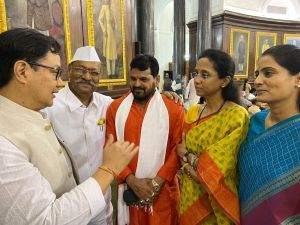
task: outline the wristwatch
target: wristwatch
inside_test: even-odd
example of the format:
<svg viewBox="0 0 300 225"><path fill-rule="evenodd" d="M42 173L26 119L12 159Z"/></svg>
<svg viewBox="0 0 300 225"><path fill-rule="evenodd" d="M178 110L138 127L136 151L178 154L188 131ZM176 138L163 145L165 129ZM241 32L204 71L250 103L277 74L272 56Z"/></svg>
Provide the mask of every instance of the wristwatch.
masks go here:
<svg viewBox="0 0 300 225"><path fill-rule="evenodd" d="M155 192L158 192L160 189L160 185L154 180L156 179L152 179L152 185Z"/></svg>
<svg viewBox="0 0 300 225"><path fill-rule="evenodd" d="M186 151L182 158L182 159L186 164L188 161L188 157L189 153L190 152Z"/></svg>

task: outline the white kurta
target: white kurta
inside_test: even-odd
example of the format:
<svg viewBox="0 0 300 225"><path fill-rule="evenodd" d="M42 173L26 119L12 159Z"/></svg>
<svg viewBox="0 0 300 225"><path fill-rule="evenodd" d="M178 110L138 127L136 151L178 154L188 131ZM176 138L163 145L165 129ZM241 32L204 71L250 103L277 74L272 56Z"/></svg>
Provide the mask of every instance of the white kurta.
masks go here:
<svg viewBox="0 0 300 225"><path fill-rule="evenodd" d="M59 91L54 100L53 106L45 109L44 112L46 112L53 126L55 132L58 137L69 150L72 154L72 158L75 162L75 167L80 183L81 183L93 175L97 171L99 166L102 162L103 152L103 148L105 141L105 136L106 124L98 125L99 120L102 118L106 119L106 110L113 100L109 97L95 92L94 91L92 101L86 108L77 97L71 91L67 85L66 87ZM111 196L110 190L108 190L105 196L107 203L106 210L94 219L92 224L97 224L106 225L105 217L105 213L110 225L112 218L112 206L110 202Z"/></svg>
<svg viewBox="0 0 300 225"><path fill-rule="evenodd" d="M1 96L0 97L0 195L0 224L5 225L13 224L18 225L61 224L59 225L71 224L76 225L87 224L91 218L98 214L104 209L105 203L101 190L97 182L92 177L75 188L75 183L69 163L70 161L64 150L59 144L47 119L44 119L40 113L23 107Z"/></svg>
<svg viewBox="0 0 300 225"><path fill-rule="evenodd" d="M185 95L184 95L186 100L188 100L188 104L186 105L185 106L186 110L187 109L193 105L197 104L199 101L200 97L198 96L197 96L194 82L194 78L192 78L189 82L185 90Z"/></svg>

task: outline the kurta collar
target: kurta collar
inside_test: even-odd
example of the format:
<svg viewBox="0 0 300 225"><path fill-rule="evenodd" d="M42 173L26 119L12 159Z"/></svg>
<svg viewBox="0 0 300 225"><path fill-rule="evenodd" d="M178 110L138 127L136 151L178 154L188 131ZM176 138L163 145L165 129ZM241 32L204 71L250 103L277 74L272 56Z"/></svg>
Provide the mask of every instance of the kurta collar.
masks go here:
<svg viewBox="0 0 300 225"><path fill-rule="evenodd" d="M0 106L9 111L11 110L16 111L21 114L22 114L23 117L39 119L41 119L43 118L43 114L41 112L30 109L22 106L1 95L0 96Z"/></svg>
<svg viewBox="0 0 300 225"><path fill-rule="evenodd" d="M66 95L65 96L66 103L68 106L71 112L72 112L78 109L79 108L87 108L91 106L92 105L98 106L97 102L95 101L94 92L93 95L92 100L88 107L86 107L70 89L68 85L68 83L65 87L65 91L64 89Z"/></svg>

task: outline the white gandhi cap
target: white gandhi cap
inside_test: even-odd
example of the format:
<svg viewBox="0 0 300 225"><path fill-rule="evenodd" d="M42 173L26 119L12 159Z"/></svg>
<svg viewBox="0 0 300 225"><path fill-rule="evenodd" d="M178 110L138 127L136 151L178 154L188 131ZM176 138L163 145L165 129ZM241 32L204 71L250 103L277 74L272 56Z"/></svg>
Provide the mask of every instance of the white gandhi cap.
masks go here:
<svg viewBox="0 0 300 225"><path fill-rule="evenodd" d="M85 46L77 49L71 61L71 62L78 61L96 62L101 62L95 49L93 46Z"/></svg>

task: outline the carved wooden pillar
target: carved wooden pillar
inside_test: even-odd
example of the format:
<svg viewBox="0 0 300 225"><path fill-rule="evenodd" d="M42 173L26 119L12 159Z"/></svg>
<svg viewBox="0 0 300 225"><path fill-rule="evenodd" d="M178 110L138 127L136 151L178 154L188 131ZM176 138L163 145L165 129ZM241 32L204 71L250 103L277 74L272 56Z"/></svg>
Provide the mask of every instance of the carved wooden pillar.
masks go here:
<svg viewBox="0 0 300 225"><path fill-rule="evenodd" d="M174 58L173 61L174 65L173 70L173 79L175 79L178 74L184 75L185 73L185 57L184 59L185 53L185 0L174 0L174 41L173 54Z"/></svg>
<svg viewBox="0 0 300 225"><path fill-rule="evenodd" d="M189 29L189 52L190 56L189 61L189 68L190 72L195 70L194 69L196 64L196 40L197 30L196 21L193 21L187 24L187 25Z"/></svg>
<svg viewBox="0 0 300 225"><path fill-rule="evenodd" d="M211 48L211 0L199 0L198 9L197 31L197 35L196 54L196 58L197 60L202 51L208 48Z"/></svg>
<svg viewBox="0 0 300 225"><path fill-rule="evenodd" d="M140 43L140 48L141 46L140 53L154 55L154 1L152 0L135 0L135 9L136 19L135 23L137 35L137 39L136 41Z"/></svg>

